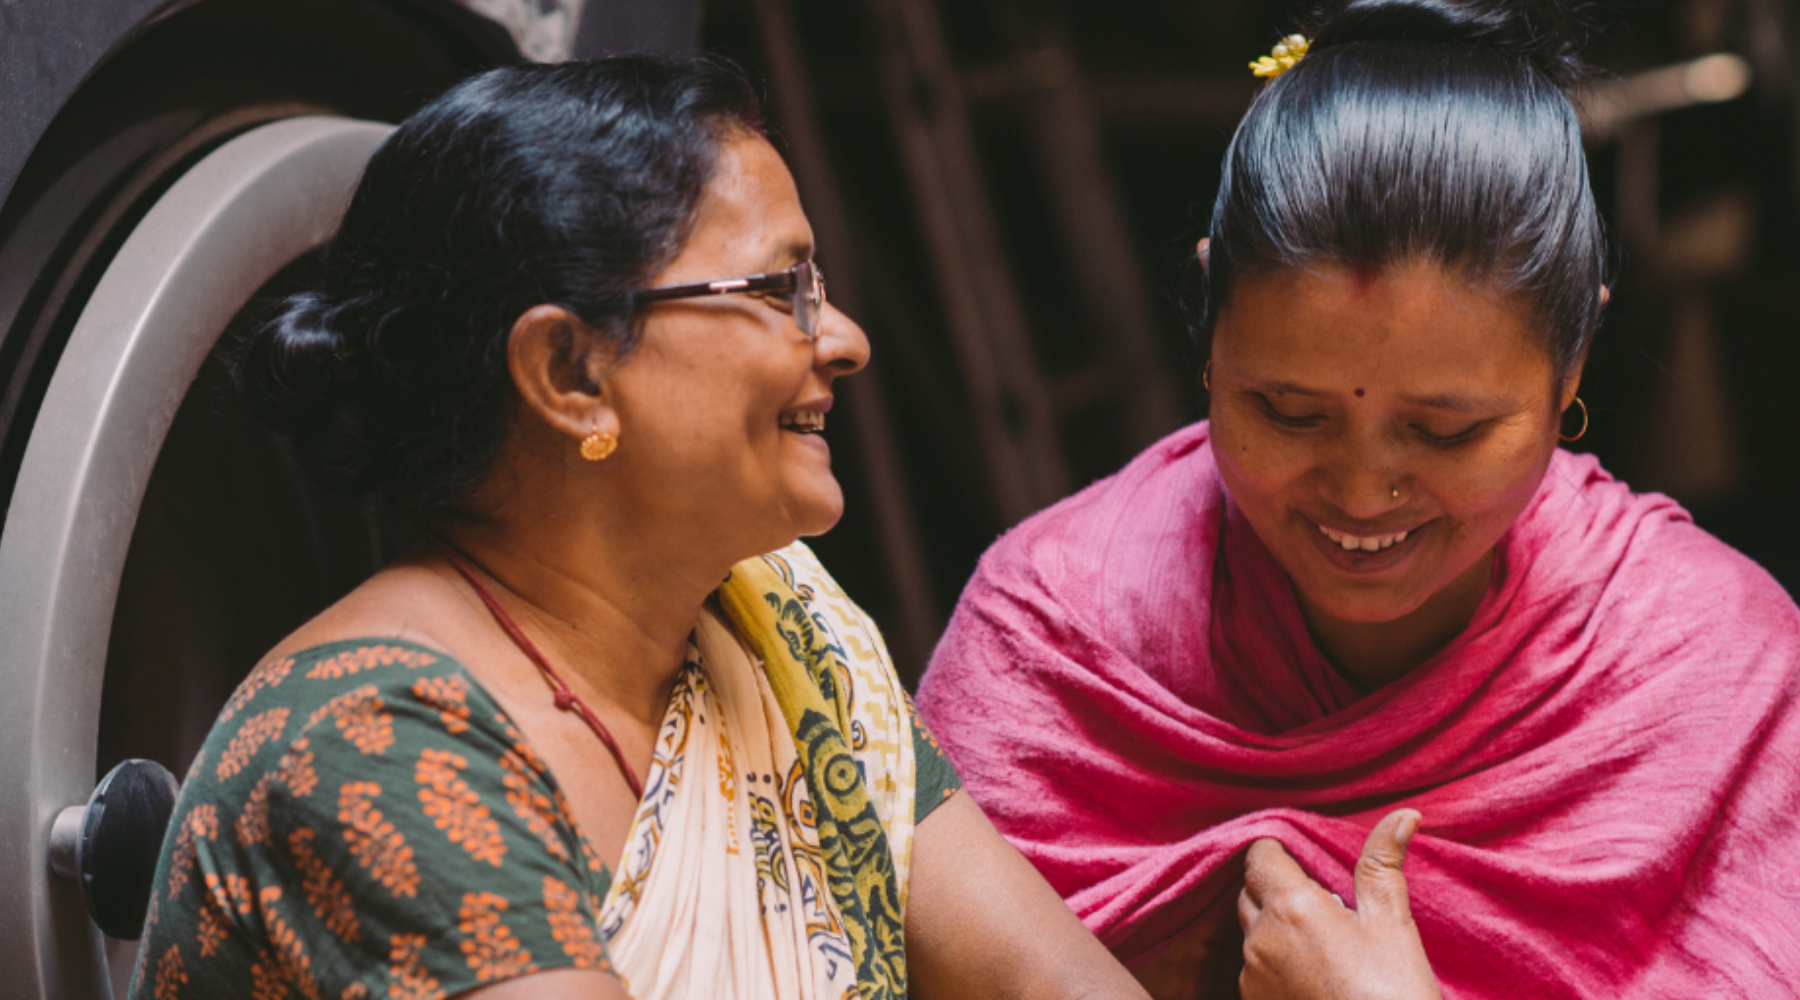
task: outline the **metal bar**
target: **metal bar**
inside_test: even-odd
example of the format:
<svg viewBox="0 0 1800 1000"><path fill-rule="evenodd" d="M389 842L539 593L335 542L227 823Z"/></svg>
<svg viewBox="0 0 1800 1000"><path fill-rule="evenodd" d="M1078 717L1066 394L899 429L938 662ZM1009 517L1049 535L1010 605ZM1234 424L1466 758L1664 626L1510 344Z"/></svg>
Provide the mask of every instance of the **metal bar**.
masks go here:
<svg viewBox="0 0 1800 1000"><path fill-rule="evenodd" d="M1656 118L1640 118L1626 121L1618 131L1615 207L1618 229L1625 246L1635 252L1649 252L1657 245L1661 228L1659 203L1660 195L1660 159L1661 127Z"/></svg>
<svg viewBox="0 0 1800 1000"><path fill-rule="evenodd" d="M1131 376L1112 397L1123 403L1128 450L1134 453L1181 425L1184 415L1172 366L1163 349L1151 304L1153 294L1144 277L1147 271L1131 238L1117 184L1106 162L1100 121L1077 67L1065 48L1053 46L1040 51L1055 53L1064 70L1052 76L1057 82L1027 98L1026 122L1064 248L1100 348L1094 368L1123 367Z"/></svg>
<svg viewBox="0 0 1800 1000"><path fill-rule="evenodd" d="M1800 73L1793 68L1793 55L1800 51L1800 21L1787 0L1748 0L1746 39L1765 101L1778 109L1777 114L1787 125L1791 154L1790 163L1800 163ZM1796 204L1800 204L1800 170L1790 170L1791 193Z"/></svg>
<svg viewBox="0 0 1800 1000"><path fill-rule="evenodd" d="M1753 75L1750 61L1733 53L1715 53L1701 58L1599 83L1580 95L1577 102L1585 139L1590 143L1603 142L1617 135L1622 127L1635 120L1693 106L1730 101L1750 90Z"/></svg>
<svg viewBox="0 0 1800 1000"><path fill-rule="evenodd" d="M1031 344L1026 318L983 183L976 147L934 3L917 0L863 0L874 30L880 88L920 217L957 358L971 399L973 431L986 458L988 491L1003 522L1012 523L1065 495L1069 480L1058 440L1050 395Z"/></svg>

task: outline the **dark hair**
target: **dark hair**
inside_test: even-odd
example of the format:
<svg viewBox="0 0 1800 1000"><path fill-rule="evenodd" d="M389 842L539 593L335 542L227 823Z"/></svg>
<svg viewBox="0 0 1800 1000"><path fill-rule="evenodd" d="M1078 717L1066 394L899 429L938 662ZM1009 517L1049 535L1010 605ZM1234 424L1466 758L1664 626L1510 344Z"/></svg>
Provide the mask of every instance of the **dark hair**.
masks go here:
<svg viewBox="0 0 1800 1000"><path fill-rule="evenodd" d="M277 315L239 345L235 369L240 391L260 418L292 435L303 466L328 490L379 495L406 511L465 510L466 491L485 473L503 438L513 390L506 359L508 335L517 317L536 304L562 305L623 353L638 336L628 295L680 253L723 142L736 132L761 133L760 103L739 69L718 57L675 60L630 56L587 62L502 67L464 81L404 121L373 155L325 257L318 287L287 298ZM580 358L587 335L571 332L570 356Z"/></svg>
<svg viewBox="0 0 1800 1000"><path fill-rule="evenodd" d="M1563 89L1578 83L1584 71L1575 51L1577 23L1565 7L1541 0L1351 0L1314 18L1311 49L1300 63L1264 87L1232 138L1210 224L1211 243L1196 331L1202 350L1235 278L1282 268L1335 264L1358 269L1423 258L1522 298L1534 310L1551 361L1565 374L1581 361L1600 320L1599 286L1606 280L1608 248L1589 186L1578 118Z"/></svg>

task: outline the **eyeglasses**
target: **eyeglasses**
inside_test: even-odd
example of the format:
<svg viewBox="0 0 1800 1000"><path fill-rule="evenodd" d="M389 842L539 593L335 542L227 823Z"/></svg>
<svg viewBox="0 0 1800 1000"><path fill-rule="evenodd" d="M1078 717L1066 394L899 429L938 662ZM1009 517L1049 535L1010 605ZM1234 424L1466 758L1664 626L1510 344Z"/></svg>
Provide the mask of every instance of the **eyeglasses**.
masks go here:
<svg viewBox="0 0 1800 1000"><path fill-rule="evenodd" d="M790 268L781 271L643 289L631 293L632 303L658 301L707 296L770 291L792 295L793 316L796 324L809 340L816 340L819 332L819 321L826 299L824 277L820 268L811 260L804 260Z"/></svg>

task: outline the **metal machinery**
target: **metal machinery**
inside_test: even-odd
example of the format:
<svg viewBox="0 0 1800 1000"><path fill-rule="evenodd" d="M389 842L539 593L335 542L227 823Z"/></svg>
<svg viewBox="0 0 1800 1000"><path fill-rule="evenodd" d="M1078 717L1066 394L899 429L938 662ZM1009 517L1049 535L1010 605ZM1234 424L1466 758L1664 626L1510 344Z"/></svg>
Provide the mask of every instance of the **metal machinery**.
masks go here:
<svg viewBox="0 0 1800 1000"><path fill-rule="evenodd" d="M183 771L241 674L266 647L370 573L396 546L393 528L359 505L320 494L305 481L283 442L254 424L229 392L216 348L222 334L306 274L333 229L366 158L398 118L457 80L489 64L624 50L687 51L698 39L695 0L586 5L583 0L121 0L69 4L46 0L6 0L0 7L0 537L0 900L0 997L54 1000L122 995L136 943L105 937L88 915L97 891L96 832L125 823L125 790L158 788L121 777L96 794L96 783L122 761L143 757Z"/></svg>

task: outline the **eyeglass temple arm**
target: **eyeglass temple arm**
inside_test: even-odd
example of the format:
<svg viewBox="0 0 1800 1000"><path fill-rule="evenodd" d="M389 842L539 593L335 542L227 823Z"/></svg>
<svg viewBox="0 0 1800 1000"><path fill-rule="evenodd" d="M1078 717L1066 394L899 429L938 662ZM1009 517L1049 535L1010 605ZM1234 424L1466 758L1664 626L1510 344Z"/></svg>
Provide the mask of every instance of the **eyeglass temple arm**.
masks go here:
<svg viewBox="0 0 1800 1000"><path fill-rule="evenodd" d="M796 276L790 271L777 272L644 289L632 292L629 296L636 301L651 301L767 290L791 290L798 285Z"/></svg>

